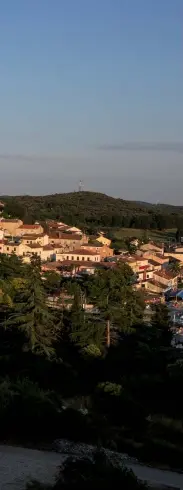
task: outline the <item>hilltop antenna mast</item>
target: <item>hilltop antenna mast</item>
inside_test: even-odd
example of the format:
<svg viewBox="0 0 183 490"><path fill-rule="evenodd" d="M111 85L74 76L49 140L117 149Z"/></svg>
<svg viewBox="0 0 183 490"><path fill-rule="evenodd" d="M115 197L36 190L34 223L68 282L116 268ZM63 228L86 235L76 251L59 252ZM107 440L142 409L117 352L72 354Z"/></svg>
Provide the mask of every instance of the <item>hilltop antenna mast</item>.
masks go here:
<svg viewBox="0 0 183 490"><path fill-rule="evenodd" d="M83 181L81 180L79 181L78 192L82 192L84 189Z"/></svg>

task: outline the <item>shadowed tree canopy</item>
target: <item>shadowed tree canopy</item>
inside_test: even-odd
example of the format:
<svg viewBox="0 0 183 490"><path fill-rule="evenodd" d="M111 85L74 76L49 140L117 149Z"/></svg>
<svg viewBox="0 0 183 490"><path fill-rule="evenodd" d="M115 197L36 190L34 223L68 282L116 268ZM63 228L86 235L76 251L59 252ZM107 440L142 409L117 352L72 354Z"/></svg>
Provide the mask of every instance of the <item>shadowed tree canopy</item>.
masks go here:
<svg viewBox="0 0 183 490"><path fill-rule="evenodd" d="M18 217L24 220L24 222L29 223L39 220L43 221L49 219L54 219L64 221L70 225L81 226L91 230L108 227L112 228L119 227L132 227L146 229L155 229L162 230L165 228L176 228L183 229L183 208L181 207L161 204L155 205L148 203L142 203L113 198L104 194L93 192L75 192L73 193L68 193L43 196L20 196L12 197L8 196L0 198L5 203L4 214L7 216Z"/></svg>
<svg viewBox="0 0 183 490"><path fill-rule="evenodd" d="M29 272L27 281L20 284L16 291L14 296L13 305L7 318L4 322L4 328L13 328L21 331L25 336L25 340L24 349L29 350L35 353L43 354L44 352L48 357L54 353L53 344L57 336L57 329L54 323L54 319L49 309L46 304L46 298L39 270L39 261L34 259L29 267Z"/></svg>

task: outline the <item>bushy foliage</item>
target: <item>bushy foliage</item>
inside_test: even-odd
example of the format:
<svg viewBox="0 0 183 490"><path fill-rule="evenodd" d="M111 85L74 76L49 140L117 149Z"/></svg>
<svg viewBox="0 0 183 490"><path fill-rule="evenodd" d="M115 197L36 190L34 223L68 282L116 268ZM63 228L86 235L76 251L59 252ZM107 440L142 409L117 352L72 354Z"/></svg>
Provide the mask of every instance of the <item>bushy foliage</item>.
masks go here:
<svg viewBox="0 0 183 490"><path fill-rule="evenodd" d="M104 194L92 192L74 192L76 193L58 194L47 196L27 196L5 197L2 199L5 204L4 213L13 217L19 217L27 223L32 223L36 220L41 220L54 219L66 222L71 225L86 227L90 231L103 227L106 228L124 227L129 228L129 227L146 229L157 229L162 230L166 228L172 228L176 227L182 230L183 226L182 208L165 205L154 205L123 200L110 197ZM176 236L181 236L180 232Z"/></svg>
<svg viewBox="0 0 183 490"><path fill-rule="evenodd" d="M62 437L95 444L99 441L105 446L138 455L143 459L152 460L157 458L161 461L166 459L176 466L177 461L181 462L183 447L183 432L176 429L176 423L171 423L171 428L166 424L154 423L156 415L163 420L182 421L183 402L180 388L183 377L182 352L172 346L172 333L170 329L166 306L156 306L151 327L143 323L144 302L139 293L133 290L131 269L125 265L119 265L113 270L102 270L94 277L79 282L61 283L60 287L67 291L72 288L72 309L57 308L49 308L47 301L47 293L58 278L49 276L42 280L39 260L34 260L28 266L13 257L7 257L0 255L0 287L1 291L0 312L0 398L1 438L13 441L45 441L49 442ZM94 315L83 310L83 295L95 305ZM161 451L161 445L165 450Z"/></svg>
<svg viewBox="0 0 183 490"><path fill-rule="evenodd" d="M87 457L78 459L70 457L66 459L66 460L61 466L59 475L55 483L51 488L54 490L73 490L77 489L86 490L96 490L96 488L110 490L114 486L116 490L120 489L131 490L144 490L147 488L145 484L139 482L132 471L127 469L124 465L118 463L114 460L108 459L103 451L99 450L94 453L92 458ZM33 482L27 486L27 490L47 490L47 487L36 482Z"/></svg>

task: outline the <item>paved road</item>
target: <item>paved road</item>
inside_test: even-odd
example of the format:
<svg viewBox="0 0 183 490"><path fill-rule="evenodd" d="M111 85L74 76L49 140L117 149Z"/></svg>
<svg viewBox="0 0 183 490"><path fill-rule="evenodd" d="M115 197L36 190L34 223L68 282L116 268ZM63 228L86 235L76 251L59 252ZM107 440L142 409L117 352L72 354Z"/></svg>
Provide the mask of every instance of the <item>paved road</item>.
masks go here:
<svg viewBox="0 0 183 490"><path fill-rule="evenodd" d="M25 483L31 479L36 479L44 483L53 483L57 470L62 458L60 454L27 449L0 445L0 490L25 490Z"/></svg>
<svg viewBox="0 0 183 490"><path fill-rule="evenodd" d="M65 456L57 453L40 451L1 445L0 448L0 490L25 490L25 482L31 479L36 479L44 483L52 483L56 474L59 465ZM127 466L131 468L140 479L146 480L154 484L158 483L175 487L179 489L183 490L183 474L182 474L150 468L145 466L128 462Z"/></svg>

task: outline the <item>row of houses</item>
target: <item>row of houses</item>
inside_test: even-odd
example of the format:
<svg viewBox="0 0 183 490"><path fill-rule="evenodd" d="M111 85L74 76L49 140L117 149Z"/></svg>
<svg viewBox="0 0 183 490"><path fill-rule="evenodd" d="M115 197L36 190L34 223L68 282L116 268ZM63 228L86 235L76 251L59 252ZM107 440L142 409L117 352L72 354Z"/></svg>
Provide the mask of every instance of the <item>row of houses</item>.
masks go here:
<svg viewBox="0 0 183 490"><path fill-rule="evenodd" d="M127 252L115 257L113 250L110 246L112 241L101 233L96 236L88 236L77 227L70 227L66 224L61 222L49 221L45 223L45 229L40 223L30 224L23 224L21 220L0 219L0 252L9 255L13 253L22 258L24 262L29 262L32 255L36 255L40 257L41 261L44 265L44 270L52 270L54 269L58 271L67 269L69 265L73 275L84 270L93 274L98 266L112 267L116 266L117 261L123 261L129 264L134 273L135 288L148 290L148 292L160 294L168 287L176 288L178 282L179 274L170 271L169 264L170 259L176 258L183 261L183 249L176 249L172 252L166 253L163 246L155 244L151 242L137 246L137 250L135 255L131 255Z"/></svg>
<svg viewBox="0 0 183 490"><path fill-rule="evenodd" d="M171 258L170 254L164 252L164 246L159 245L149 242L140 246L137 250L137 254L136 258L128 260L127 261L132 268L136 274L137 279L136 286L137 289L145 289L151 293L161 294L168 288L176 289L178 284L179 276L179 272L173 272L169 267Z"/></svg>
<svg viewBox="0 0 183 490"><path fill-rule="evenodd" d="M13 253L22 258L25 262L29 262L32 254L39 256L42 262L48 261L91 262L98 262L102 261L107 257L113 257L113 251L109 246L111 241L101 234L96 237L89 237L79 229L75 227L69 228L65 223L47 222L47 229L49 231L45 234L43 227L38 222L32 225L28 224L22 224L21 220L10 220L0 219L0 252L9 255Z"/></svg>

